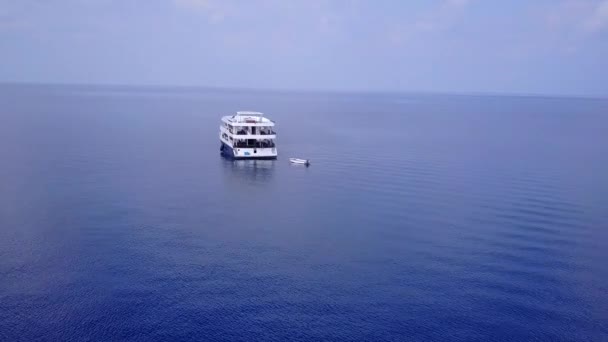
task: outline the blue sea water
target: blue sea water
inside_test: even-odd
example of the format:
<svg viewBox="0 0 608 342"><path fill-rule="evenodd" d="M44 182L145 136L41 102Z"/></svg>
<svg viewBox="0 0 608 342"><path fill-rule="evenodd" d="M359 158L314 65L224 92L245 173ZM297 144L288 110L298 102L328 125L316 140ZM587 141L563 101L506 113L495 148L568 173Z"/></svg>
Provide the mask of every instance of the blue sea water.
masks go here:
<svg viewBox="0 0 608 342"><path fill-rule="evenodd" d="M0 341L322 341L608 341L608 100L573 98L400 94L299 93L209 89L2 85L0 89ZM231 161L220 158L218 133L220 117L238 110L260 110L277 122L279 159L275 161ZM311 158L311 168L288 164L287 157Z"/></svg>

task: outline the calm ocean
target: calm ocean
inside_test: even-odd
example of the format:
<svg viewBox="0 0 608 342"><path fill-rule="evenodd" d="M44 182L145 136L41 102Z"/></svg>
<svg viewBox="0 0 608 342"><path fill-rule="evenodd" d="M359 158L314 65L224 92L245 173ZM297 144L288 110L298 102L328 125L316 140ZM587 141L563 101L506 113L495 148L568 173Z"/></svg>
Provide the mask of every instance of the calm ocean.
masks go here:
<svg viewBox="0 0 608 342"><path fill-rule="evenodd" d="M0 341L255 341L608 341L608 100L571 98L400 94L305 93L162 88L1 85L0 96ZM239 110L263 111L277 123L279 159L275 161L231 161L220 158L219 117ZM288 157L311 158L310 168L289 165Z"/></svg>

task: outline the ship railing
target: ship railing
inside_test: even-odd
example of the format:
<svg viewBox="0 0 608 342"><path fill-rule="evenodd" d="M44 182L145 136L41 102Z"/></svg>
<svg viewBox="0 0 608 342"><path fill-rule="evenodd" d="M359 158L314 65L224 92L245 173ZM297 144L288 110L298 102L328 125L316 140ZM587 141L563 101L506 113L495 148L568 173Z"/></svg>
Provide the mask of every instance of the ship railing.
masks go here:
<svg viewBox="0 0 608 342"><path fill-rule="evenodd" d="M276 147L276 144L263 144L265 143L259 144L250 144L236 143L235 142L234 147L239 148L272 148Z"/></svg>
<svg viewBox="0 0 608 342"><path fill-rule="evenodd" d="M272 131L261 131L256 134L253 134L248 131L244 130L242 130L236 132L236 135L276 135L276 132Z"/></svg>

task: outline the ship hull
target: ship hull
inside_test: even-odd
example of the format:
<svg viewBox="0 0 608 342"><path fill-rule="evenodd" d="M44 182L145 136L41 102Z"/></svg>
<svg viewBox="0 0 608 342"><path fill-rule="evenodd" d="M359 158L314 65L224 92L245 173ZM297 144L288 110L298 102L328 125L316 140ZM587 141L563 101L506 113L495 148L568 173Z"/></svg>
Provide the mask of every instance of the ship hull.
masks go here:
<svg viewBox="0 0 608 342"><path fill-rule="evenodd" d="M272 160L277 159L277 152L276 148L234 148L223 142L220 149L222 155L227 158L238 160L252 159L259 160Z"/></svg>

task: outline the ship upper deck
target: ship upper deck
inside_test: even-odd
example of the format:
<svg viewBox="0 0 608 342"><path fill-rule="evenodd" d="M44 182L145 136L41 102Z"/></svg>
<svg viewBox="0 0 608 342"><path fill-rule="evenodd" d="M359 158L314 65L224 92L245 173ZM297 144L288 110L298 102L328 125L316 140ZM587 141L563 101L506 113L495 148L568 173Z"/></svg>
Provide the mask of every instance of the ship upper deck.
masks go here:
<svg viewBox="0 0 608 342"><path fill-rule="evenodd" d="M231 126L274 126L274 122L271 120L263 116L263 113L259 112L247 111L238 111L235 115L222 117L222 122L223 122Z"/></svg>

